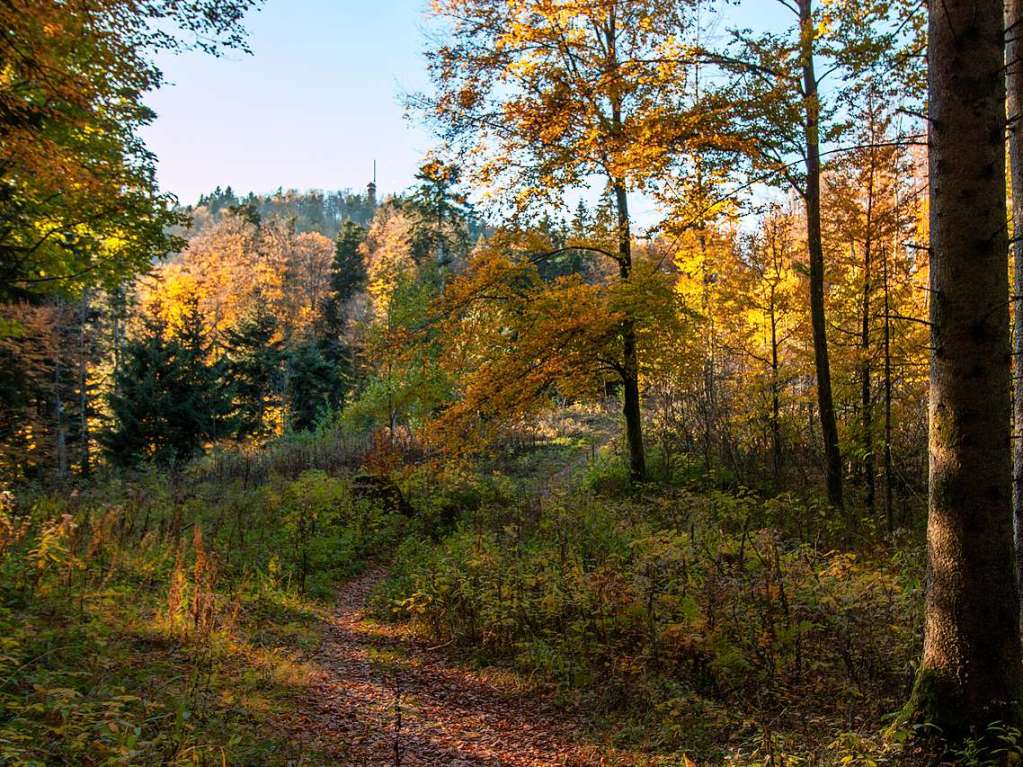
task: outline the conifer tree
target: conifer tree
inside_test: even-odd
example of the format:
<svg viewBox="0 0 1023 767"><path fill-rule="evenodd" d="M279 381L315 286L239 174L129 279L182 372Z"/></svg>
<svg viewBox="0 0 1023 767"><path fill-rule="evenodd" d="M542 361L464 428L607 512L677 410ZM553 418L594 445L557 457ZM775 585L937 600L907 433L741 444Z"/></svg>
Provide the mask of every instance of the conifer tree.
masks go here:
<svg viewBox="0 0 1023 767"><path fill-rule="evenodd" d="M1023 686L1017 593L1012 535L1008 250L1004 130L1006 113L1001 0L946 0L930 6L928 44L929 74L930 216L932 251L930 279L931 362L929 408L929 451L928 576L924 628L924 650L910 706L921 720L938 726L947 737L957 738L983 732L994 721L1019 724Z"/></svg>
<svg viewBox="0 0 1023 767"><path fill-rule="evenodd" d="M344 400L345 388L342 377L344 372L330 357L329 345L322 339L308 339L294 346L288 351L287 365L289 429L296 431L307 431L315 429L321 417L326 413L340 407Z"/></svg>
<svg viewBox="0 0 1023 767"><path fill-rule="evenodd" d="M345 315L346 305L351 299L366 287L367 279L366 263L360 248L366 237L366 229L349 219L341 225L335 244L335 254L330 273L330 293L323 307L323 319L328 333L332 338L339 339L343 331L347 319Z"/></svg>
<svg viewBox="0 0 1023 767"><path fill-rule="evenodd" d="M412 241L412 256L420 264L431 258L442 268L450 267L458 256L464 256L469 244L469 233L465 223L472 211L465 197L457 188L460 181L460 171L458 167L429 158L420 168L415 177L417 185L405 204L413 220Z"/></svg>
<svg viewBox="0 0 1023 767"><path fill-rule="evenodd" d="M277 402L282 386L282 369L284 358L277 320L268 310L261 308L234 328L226 331L224 343L227 351L225 373L233 400L233 425L235 436L240 439L264 436L273 429L268 420L269 412Z"/></svg>
<svg viewBox="0 0 1023 767"><path fill-rule="evenodd" d="M220 365L208 365L210 343L202 316L194 302L183 317L179 331L174 333L158 315L146 319L142 335L124 345L112 392L107 396L114 423L100 436L110 460L121 466L130 466L149 460L164 464L178 464L197 455L206 443L222 436L229 405L222 386Z"/></svg>

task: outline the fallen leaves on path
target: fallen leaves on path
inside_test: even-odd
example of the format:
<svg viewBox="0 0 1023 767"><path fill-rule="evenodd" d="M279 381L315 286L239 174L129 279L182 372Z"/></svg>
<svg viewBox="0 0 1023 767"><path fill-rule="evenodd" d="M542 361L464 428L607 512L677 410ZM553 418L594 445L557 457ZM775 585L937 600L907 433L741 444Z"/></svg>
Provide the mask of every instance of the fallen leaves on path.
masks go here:
<svg viewBox="0 0 1023 767"><path fill-rule="evenodd" d="M342 764L358 767L590 767L624 763L618 756L581 742L578 731L567 717L516 685L455 664L435 648L424 647L395 626L379 624L366 617L367 596L387 573L377 568L344 586L338 593L337 606L317 662L320 668L312 687L313 699L306 719L319 745Z"/></svg>

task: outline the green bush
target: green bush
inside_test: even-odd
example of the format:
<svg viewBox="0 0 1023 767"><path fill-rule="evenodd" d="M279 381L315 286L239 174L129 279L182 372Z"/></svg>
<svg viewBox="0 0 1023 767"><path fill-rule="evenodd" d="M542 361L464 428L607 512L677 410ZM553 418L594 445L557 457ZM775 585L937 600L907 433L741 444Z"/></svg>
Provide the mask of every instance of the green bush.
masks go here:
<svg viewBox="0 0 1023 767"><path fill-rule="evenodd" d="M764 501L750 493L692 492L676 489L652 496L611 499L584 492L545 499L540 508L485 505L436 547L412 538L400 548L393 573L375 599L381 613L410 621L435 642L452 644L486 662L508 662L524 673L556 684L564 694L591 697L599 711L640 712L664 742L692 745L696 733L705 732L709 744L714 727L764 715L782 724L791 711L814 709L816 716L833 719L840 732L847 699L878 717L899 702L920 627L919 592L920 557L877 552L869 556L822 548L813 539L801 540L796 533L817 524L817 513L787 496Z"/></svg>
<svg viewBox="0 0 1023 767"><path fill-rule="evenodd" d="M293 480L275 479L255 488L240 481L221 483L192 482L154 472L106 481L63 495L0 494L0 765L261 764L302 764L302 747L269 726L269 717L292 708L309 675L303 658L318 646L328 598L339 580L359 571L370 557L385 557L401 535L405 520L353 496L348 480L309 470Z"/></svg>

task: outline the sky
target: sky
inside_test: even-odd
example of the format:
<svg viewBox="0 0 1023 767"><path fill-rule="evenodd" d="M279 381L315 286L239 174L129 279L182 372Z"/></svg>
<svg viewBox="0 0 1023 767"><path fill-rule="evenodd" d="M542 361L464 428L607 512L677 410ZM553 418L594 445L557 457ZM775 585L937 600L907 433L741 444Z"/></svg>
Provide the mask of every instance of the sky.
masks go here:
<svg viewBox="0 0 1023 767"><path fill-rule="evenodd" d="M269 0L246 20L252 55L232 51L217 59L196 53L160 58L168 84L147 99L158 118L142 132L148 146L157 155L160 188L175 193L183 204L195 203L201 194L230 185L237 192L268 193L279 187L299 189L363 189L372 177L374 159L377 163L378 187L382 194L400 192L410 185L419 162L435 142L429 131L407 118L402 96L429 88L424 59L427 0ZM771 0L745 0L746 10L738 11L742 21L768 22L781 6Z"/></svg>
<svg viewBox="0 0 1023 767"><path fill-rule="evenodd" d="M182 203L190 203L215 187L231 185L235 191L269 192L277 188L361 189L371 180L375 158L378 166L378 185L384 193L401 191L410 184L418 163L434 142L428 132L406 119L401 95L424 89L428 84L423 57L426 0L269 0L247 20L252 56L233 51L218 59L195 53L159 59L168 83L146 100L158 117L142 134L157 158L160 187L177 195Z"/></svg>

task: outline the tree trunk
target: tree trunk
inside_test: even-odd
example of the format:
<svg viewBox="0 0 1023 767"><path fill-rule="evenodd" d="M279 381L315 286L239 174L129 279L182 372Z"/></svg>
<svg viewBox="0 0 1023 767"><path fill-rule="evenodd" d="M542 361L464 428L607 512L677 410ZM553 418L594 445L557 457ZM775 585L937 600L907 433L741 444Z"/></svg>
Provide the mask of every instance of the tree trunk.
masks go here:
<svg viewBox="0 0 1023 767"><path fill-rule="evenodd" d="M893 384L891 350L891 330L889 269L887 256L882 249L882 274L884 297L883 355L884 379L884 472L885 514L888 534L894 533L893 479L892 434L892 412Z"/></svg>
<svg viewBox="0 0 1023 767"><path fill-rule="evenodd" d="M705 336L706 352L704 363L703 377L706 412L704 427L704 468L710 470L714 459L714 442L716 437L721 437L718 433L718 416L716 387L715 334L713 311L710 305L710 275L707 268L707 244L705 228L701 222L698 238L701 256L702 298L702 308L706 324L706 332ZM701 183L699 166L697 172L697 185Z"/></svg>
<svg viewBox="0 0 1023 767"><path fill-rule="evenodd" d="M780 418L780 367L775 296L776 287L772 285L770 301L770 332L771 354L771 427L772 469L775 486L780 487L783 457Z"/></svg>
<svg viewBox="0 0 1023 767"><path fill-rule="evenodd" d="M57 356L54 362L53 413L55 436L55 447L56 475L59 481L67 478L68 472L67 434L65 420L62 390L63 386L61 356L63 352L62 345L58 343Z"/></svg>
<svg viewBox="0 0 1023 767"><path fill-rule="evenodd" d="M1020 720L1021 661L1017 591L1012 540L1009 299L1005 185L1005 81L1003 75L1003 9L1001 0L944 0L929 7L929 137L931 268L931 353L929 447L928 585L926 602L923 656L911 704L918 718L938 726L948 738L981 731L995 719L1014 724Z"/></svg>
<svg viewBox="0 0 1023 767"><path fill-rule="evenodd" d="M799 0L805 118L806 166L807 174L804 195L806 211L809 260L810 305L817 387L817 395L825 462L825 473L828 498L831 505L839 509L843 508L842 465L832 390L826 324L824 292L824 259L821 226L821 186L819 120L820 109L814 63L814 45L815 27L812 15L812 0Z"/></svg>
<svg viewBox="0 0 1023 767"><path fill-rule="evenodd" d="M87 348L86 325L88 319L89 305L89 290L84 289L80 303L79 324L79 359L78 384L79 436L81 443L81 451L79 455L79 461L80 471L83 477L87 477L91 470L91 435L89 425L88 357Z"/></svg>
<svg viewBox="0 0 1023 767"><path fill-rule="evenodd" d="M633 482L643 481L646 477L646 466L642 432L642 418L639 385L639 369L637 343L634 320L628 317L622 324L623 350L622 378L623 382L624 404L623 411L626 424L626 434L629 452L630 477ZM627 195L624 184L616 183L614 188L618 215L620 274L622 280L628 280L631 273L631 231Z"/></svg>
<svg viewBox="0 0 1023 767"><path fill-rule="evenodd" d="M868 174L866 225L864 241L862 293L861 356L861 425L864 456L863 460L864 502L868 514L873 517L875 510L876 476L876 464L874 450L873 400L871 384L872 369L870 355L870 333L873 257L874 193L876 150L871 148L869 155L870 168ZM871 141L876 142L875 132L871 129ZM871 120L873 124L873 108L871 108Z"/></svg>
<svg viewBox="0 0 1023 767"><path fill-rule="evenodd" d="M1023 134L1023 125L1019 124L1023 116L1023 12L1023 0L1006 0L1006 52L1007 110L1009 121L1009 154L1011 173L1013 237L1012 244L1014 309L1013 338L1013 518L1018 586L1023 586Z"/></svg>

